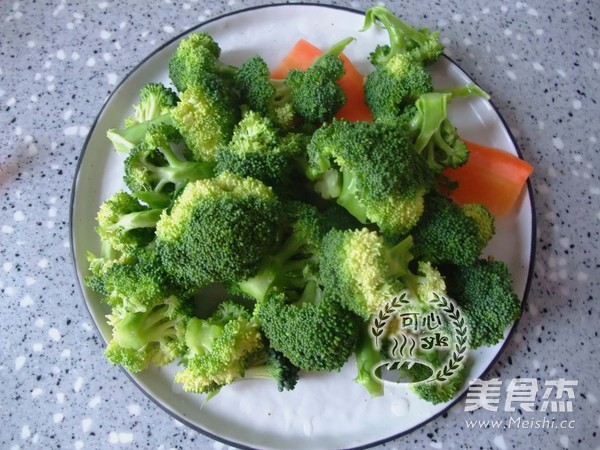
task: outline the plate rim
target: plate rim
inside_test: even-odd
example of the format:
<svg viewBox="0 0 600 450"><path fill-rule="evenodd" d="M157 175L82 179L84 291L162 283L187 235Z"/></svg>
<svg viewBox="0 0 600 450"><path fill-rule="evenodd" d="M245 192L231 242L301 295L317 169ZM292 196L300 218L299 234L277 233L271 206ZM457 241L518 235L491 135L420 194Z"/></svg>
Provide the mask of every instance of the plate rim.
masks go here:
<svg viewBox="0 0 600 450"><path fill-rule="evenodd" d="M256 5L224 13L201 22L176 35L153 50L131 69L120 81L105 100L91 125L79 155L71 189L69 212L69 234L70 252L79 294L96 330L105 347L107 343L97 325L85 295L75 252L74 219L74 210L75 200L82 162L100 118L117 92L134 73L159 52L190 33L213 22L235 15L266 8L311 6L344 11L364 16L365 11L347 6L309 2L279 3ZM536 255L537 233L537 222L533 191L530 178L526 180L527 194L531 207L531 242L529 254L529 266L527 270L527 278L521 303L521 313L508 332L500 348L492 360L478 377L484 378L502 355L515 332L524 314L532 282ZM180 414L164 405L139 384L125 368L118 366L126 376L143 394L168 415L192 429L216 441L245 450L255 450L256 448L215 434L193 423ZM347 448L351 450L361 450L383 444L407 435L431 422L446 413L462 400L467 393L467 389L438 412L412 427L399 433L369 443ZM499 118L513 145L519 158L523 160L523 155L509 126L497 107L492 100L488 100L490 105ZM451 58L444 53L443 56L468 78L474 81L476 80Z"/></svg>

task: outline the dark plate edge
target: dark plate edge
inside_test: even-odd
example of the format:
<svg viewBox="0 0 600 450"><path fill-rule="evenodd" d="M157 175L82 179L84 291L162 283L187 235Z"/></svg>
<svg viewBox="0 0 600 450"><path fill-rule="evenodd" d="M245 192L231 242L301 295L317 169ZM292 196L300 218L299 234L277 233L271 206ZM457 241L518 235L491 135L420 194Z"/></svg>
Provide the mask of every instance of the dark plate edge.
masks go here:
<svg viewBox="0 0 600 450"><path fill-rule="evenodd" d="M357 14L364 15L364 11L344 6L323 4L307 2L299 3L279 3L254 6L229 12L207 20L177 35L154 50L137 64L120 82L105 101L90 128L79 157L71 190L69 219L70 231L69 235L71 254L78 288L85 307L92 320L97 333L102 339L106 343L86 302L82 287L84 282L80 278L74 248L73 224L74 220L74 207L76 188L79 177L81 165L91 137L100 117L116 92L137 70L157 53L183 37L197 29L215 21L244 12L266 8L299 5L314 6L345 11ZM530 178L527 182L528 197L531 204L532 220L530 260L526 284L521 305L521 315L512 326L497 354L480 376L484 377L502 356L523 315L531 286L533 275L536 251L537 233L536 213L533 193ZM147 392L131 375L128 371L121 367L122 371L140 391L161 409L178 421L212 439L231 446L246 450L254 450L255 448L216 435L199 427L165 406ZM442 410L415 426L402 432L368 444L348 448L347 450L356 450L365 449L388 442L409 434L444 414L461 401L468 391L468 388ZM494 103L490 101L492 107L500 119L520 158L524 158L515 138L503 117ZM474 79L452 59L443 55L471 80Z"/></svg>

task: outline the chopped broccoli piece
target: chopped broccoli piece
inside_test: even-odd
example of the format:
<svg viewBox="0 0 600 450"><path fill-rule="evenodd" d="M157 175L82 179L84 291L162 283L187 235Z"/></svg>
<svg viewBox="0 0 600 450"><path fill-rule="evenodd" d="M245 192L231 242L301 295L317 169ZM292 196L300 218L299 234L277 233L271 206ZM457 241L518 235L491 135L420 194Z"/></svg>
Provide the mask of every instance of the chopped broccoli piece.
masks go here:
<svg viewBox="0 0 600 450"><path fill-rule="evenodd" d="M463 312L467 319L469 335L469 347L475 349L484 346L493 346L503 339L506 328L519 318L521 311L521 302L512 287L511 277L507 266L504 262L480 259L469 266L460 267L456 266L445 266L442 270L446 278L448 293L462 308Z"/></svg>
<svg viewBox="0 0 600 450"><path fill-rule="evenodd" d="M176 199L170 213L164 212L156 226L157 246L166 270L182 286L201 287L213 282L224 282L235 283L255 273L260 262L276 239L279 228L279 204L271 188L256 180L224 172L215 178L190 182Z"/></svg>
<svg viewBox="0 0 600 450"><path fill-rule="evenodd" d="M300 300L291 304L285 294L272 292L257 307L255 314L272 348L280 352L296 366L307 371L339 370L354 351L358 336L360 322L355 314L347 310L338 302L329 298L322 298L322 292L315 282L309 282Z"/></svg>
<svg viewBox="0 0 600 450"><path fill-rule="evenodd" d="M368 29L375 23L376 19L382 22L389 35L390 41L390 46L378 46L371 56L371 60L376 66L375 70L366 77L364 89L366 101L375 119L400 116L405 107L415 102L419 96L433 90L431 76L425 66L437 60L443 51L437 31L432 33L425 29L421 30L416 30L401 20L385 7L377 6L368 9L365 16L363 31Z"/></svg>
<svg viewBox="0 0 600 450"><path fill-rule="evenodd" d="M237 88L241 91L242 98L252 110L256 111L269 118L279 126L285 129L292 129L296 124L296 116L309 123L319 125L323 122L330 120L345 102L346 98L344 92L337 82L344 74L344 67L339 55L348 44L353 41L353 38L347 38L335 44L327 51L321 55L304 71L293 69L289 72L285 80L275 80L270 78L270 71L265 61L259 56L255 56L246 61L240 68L236 75Z"/></svg>
<svg viewBox="0 0 600 450"><path fill-rule="evenodd" d="M292 171L298 164L297 160L303 152L304 139L295 133L282 136L271 120L253 111L248 111L236 126L231 141L226 145L218 147L216 156L217 164L216 172L227 171L260 180L270 186L281 186L289 183L289 178Z"/></svg>
<svg viewBox="0 0 600 450"><path fill-rule="evenodd" d="M125 119L124 126L127 128L134 125L149 121L167 113L178 103L179 99L176 93L171 89L165 86L161 83L148 83L141 89L139 103L133 106L135 114Z"/></svg>
<svg viewBox="0 0 600 450"><path fill-rule="evenodd" d="M383 396L384 392L384 386L382 381L376 377L374 372L381 361L381 352L375 347L372 339L368 331L368 324L363 324L356 351L357 371L357 376L354 381L363 385L371 395L373 397Z"/></svg>
<svg viewBox="0 0 600 450"><path fill-rule="evenodd" d="M171 125L157 124L150 127L146 134L143 142L132 149L124 163L124 180L128 188L137 195L141 192L151 192L170 196L188 181L209 178L214 175L214 163L201 161L186 161L179 158L173 150L174 143L169 139L170 134L168 129Z"/></svg>
<svg viewBox="0 0 600 450"><path fill-rule="evenodd" d="M435 380L428 380L432 374L430 368L422 364L416 364L409 368L402 366L401 370L406 377L412 381L408 388L413 392L421 399L434 404L444 403L452 400L464 384L467 372L464 366L461 367L443 381ZM441 368L440 357L437 352L432 352L427 358L432 364L434 371Z"/></svg>
<svg viewBox="0 0 600 450"><path fill-rule="evenodd" d="M293 365L283 354L272 349L269 349L268 352L264 352L265 356L252 363L246 370L243 376L244 379L271 379L276 382L279 391L288 390L293 390L297 383L299 376L299 368Z"/></svg>
<svg viewBox="0 0 600 450"><path fill-rule="evenodd" d="M309 165L308 176L315 181L315 188L320 190L324 198L336 198L337 202L363 223L372 222L377 224L384 233L396 236L404 234L416 224L423 210L423 196L433 187L434 177L424 160L418 155L402 130L382 123L334 121L330 124L324 125L314 133L308 148Z"/></svg>
<svg viewBox="0 0 600 450"><path fill-rule="evenodd" d="M217 75L225 79L233 77L238 68L220 62L221 49L217 42L208 34L200 32L191 34L181 41L169 61L169 76L177 89L180 93L202 82L208 76L213 75Z"/></svg>
<svg viewBox="0 0 600 450"><path fill-rule="evenodd" d="M493 216L487 212L483 206L473 207L475 206L461 207L448 198L438 194L432 194L425 199L425 211L416 226L411 232L414 240L414 247L413 252L416 258L428 261L435 264L446 263L460 265L470 265L477 259L493 234L494 220Z"/></svg>
<svg viewBox="0 0 600 450"><path fill-rule="evenodd" d="M255 354L263 351L264 346L259 327L252 319L250 313L242 307L230 301L224 301L219 307L215 314L206 320L195 318L189 320L185 334L185 353L182 359L185 369L175 374L175 381L182 384L185 391L197 393L211 393L243 376Z"/></svg>
<svg viewBox="0 0 600 450"><path fill-rule="evenodd" d="M399 277L409 274L409 263L412 259L411 248L413 240L409 237L392 247L387 245L377 232L364 228L360 230L332 230L323 238L320 271L320 277L326 289L346 307L366 320L376 313L390 300L391 296L400 293L404 286Z"/></svg>
<svg viewBox="0 0 600 450"><path fill-rule="evenodd" d="M162 213L162 209L150 209L140 203L138 199L124 191L119 191L106 200L100 207L97 216L98 225L96 229L102 241L110 245L113 249L123 252L131 252L135 249L149 244L153 240L156 224Z"/></svg>
<svg viewBox="0 0 600 450"><path fill-rule="evenodd" d="M150 120L142 122L124 129L109 129L107 135L119 153L128 153L136 146L143 142L147 132L152 125L165 124L172 127L162 127L163 131L170 132L164 137L170 141L182 136L192 159L199 161L214 161L217 146L227 143L233 134L233 130L239 119L240 113L236 98L226 83L215 75L209 74L187 89L181 95L180 101L166 113Z"/></svg>
<svg viewBox="0 0 600 450"><path fill-rule="evenodd" d="M162 266L160 257L153 247L148 246L137 250L133 253L116 259L111 259L100 257L95 257L92 253L88 253L90 272L85 281L90 288L103 295L103 300L114 309L124 309L130 312L144 312L153 307L172 295L183 295L183 291L172 281Z"/></svg>
<svg viewBox="0 0 600 450"><path fill-rule="evenodd" d="M132 312L125 309L115 309L108 317L109 324L113 327L112 337L104 353L111 363L121 365L133 373L146 369L149 365L162 366L172 363L181 354L183 349L182 345L187 321L189 317L189 305L188 303L172 295L153 307L142 312Z"/></svg>

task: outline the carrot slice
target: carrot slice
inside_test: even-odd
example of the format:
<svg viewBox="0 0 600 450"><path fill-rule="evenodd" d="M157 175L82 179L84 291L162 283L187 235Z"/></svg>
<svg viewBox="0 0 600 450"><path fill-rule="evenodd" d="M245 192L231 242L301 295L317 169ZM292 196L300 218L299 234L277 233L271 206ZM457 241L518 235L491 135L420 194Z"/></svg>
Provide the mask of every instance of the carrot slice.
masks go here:
<svg viewBox="0 0 600 450"><path fill-rule="evenodd" d="M344 63L345 73L338 83L342 88L346 94L347 98L346 102L336 115L337 118L343 118L349 121L373 121L369 108L365 103L363 85L364 80L363 76L343 53L341 57ZM272 72L271 76L275 79L284 79L291 69L297 69L304 70L308 69L314 60L324 52L304 39L300 39Z"/></svg>
<svg viewBox="0 0 600 450"><path fill-rule="evenodd" d="M456 169L446 169L443 173L458 184L458 188L451 192L450 197L459 204L474 203L480 203L487 207L492 214L496 216L506 215L512 208L520 194L527 179L533 171L533 167L527 162L504 151L471 142L465 141L470 152L468 162L464 165Z"/></svg>

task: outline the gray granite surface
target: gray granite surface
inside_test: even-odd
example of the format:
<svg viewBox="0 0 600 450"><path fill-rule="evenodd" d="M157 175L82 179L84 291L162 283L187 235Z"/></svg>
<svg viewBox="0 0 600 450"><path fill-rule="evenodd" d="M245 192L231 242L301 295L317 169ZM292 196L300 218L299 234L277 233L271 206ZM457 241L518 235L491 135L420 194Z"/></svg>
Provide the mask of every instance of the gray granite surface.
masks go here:
<svg viewBox="0 0 600 450"><path fill-rule="evenodd" d="M0 286L2 305L0 309L0 449L220 448L224 446L180 424L148 400L117 368L109 365L102 356L102 344L83 303L75 277L69 247L69 209L71 185L84 139L103 103L118 83L141 59L180 32L210 17L263 2L232 0L226 2L188 1L1 1L0 6ZM387 444L383 448L480 448L509 449L600 448L599 328L600 308L596 301L599 273L598 269L600 205L599 155L600 79L600 5L597 0L526 2L503 1L387 2L387 6L401 13L407 20L441 29L449 54L490 94L535 170L532 181L537 211L537 262L526 311L513 338L486 378L577 379L572 413L553 414L572 421L573 429L540 429L488 428L467 430L466 419L545 418L545 412L492 413L482 410L466 414L462 405L407 436ZM371 2L332 2L365 9Z"/></svg>

